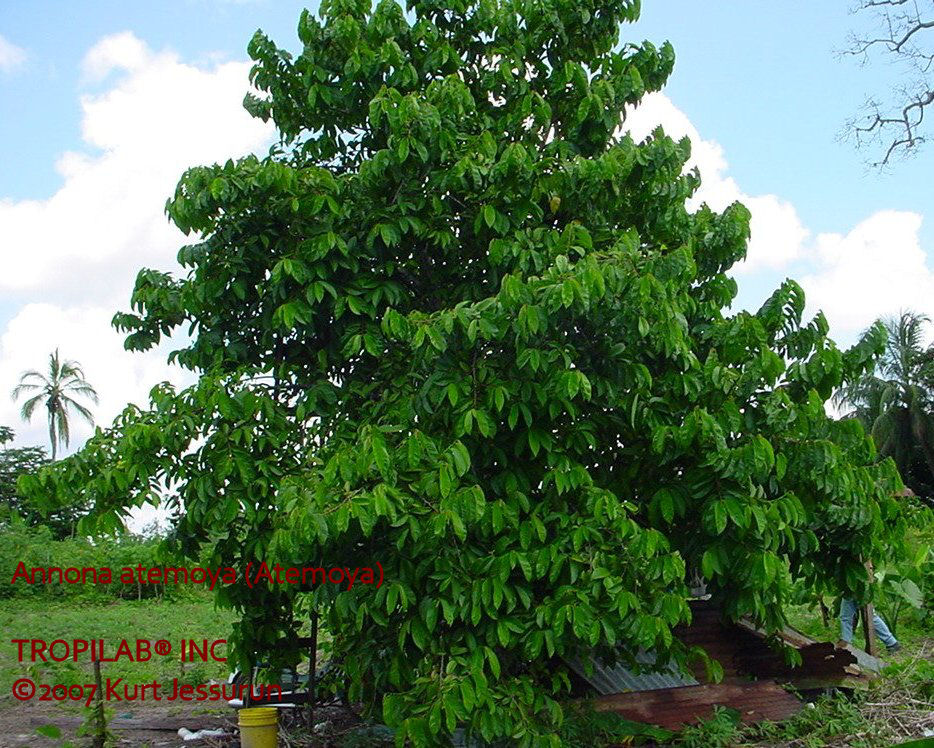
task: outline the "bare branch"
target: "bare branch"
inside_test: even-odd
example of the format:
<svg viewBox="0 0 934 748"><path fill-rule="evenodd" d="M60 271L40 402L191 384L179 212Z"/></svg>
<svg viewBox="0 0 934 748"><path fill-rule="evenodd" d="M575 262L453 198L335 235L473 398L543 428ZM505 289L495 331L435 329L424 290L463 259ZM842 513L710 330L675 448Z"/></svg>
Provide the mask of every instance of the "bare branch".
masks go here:
<svg viewBox="0 0 934 748"><path fill-rule="evenodd" d="M858 5L857 11L868 8L884 6L898 6L907 4L910 0L866 0Z"/></svg>
<svg viewBox="0 0 934 748"><path fill-rule="evenodd" d="M890 62L902 65L906 72L907 79L903 86L894 86L884 103L870 97L864 106L864 113L851 120L845 127L844 137L852 139L859 149L873 142L881 147L881 156L868 162L874 167L883 168L891 164L896 158L914 154L926 140L925 110L934 102L934 83L927 77L934 64L933 35L924 33L934 29L934 0L860 0L853 9L853 13L868 12L877 22L876 33L860 36L849 34L849 46L841 54L860 57L864 65L869 63L871 53L877 52Z"/></svg>

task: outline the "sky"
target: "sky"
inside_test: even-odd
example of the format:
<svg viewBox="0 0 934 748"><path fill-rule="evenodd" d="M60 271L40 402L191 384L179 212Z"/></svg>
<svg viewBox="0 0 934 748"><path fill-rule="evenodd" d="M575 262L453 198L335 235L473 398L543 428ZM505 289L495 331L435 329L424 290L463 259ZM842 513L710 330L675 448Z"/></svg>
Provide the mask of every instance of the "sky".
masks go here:
<svg viewBox="0 0 934 748"><path fill-rule="evenodd" d="M289 0L165 0L159 3L128 3L123 0L47 0L42 3L0 3L0 424L16 428L18 445L48 443L41 414L24 424L9 394L24 369L45 369L49 352L58 347L63 357L78 360L102 399L93 409L98 424L106 426L129 401L145 406L150 387L164 379L183 385L188 375L164 363L170 345L143 354L126 352L109 322L116 311L126 310L136 273L142 266L171 271L185 238L167 223L163 206L185 168L266 150L274 135L271 127L251 118L241 108L249 67L245 48L255 29L262 28L282 47L297 49L295 29L303 4ZM874 318L910 307L934 315L934 209L930 173L932 149L882 174L865 167L865 156L837 138L843 125L869 93L887 90L898 80L898 71L883 63L863 67L835 53L864 22L849 13L847 0L716 0L644 0L642 21L623 30L624 41L672 41L678 60L666 90L649 96L626 124L640 138L660 122L672 136L690 135L703 184L699 198L719 210L738 198L751 209L753 234L747 260L734 271L741 288L737 306L754 310L785 277L795 277L806 289L809 314L822 308L839 343L849 345ZM92 430L76 420L70 451L79 446Z"/></svg>

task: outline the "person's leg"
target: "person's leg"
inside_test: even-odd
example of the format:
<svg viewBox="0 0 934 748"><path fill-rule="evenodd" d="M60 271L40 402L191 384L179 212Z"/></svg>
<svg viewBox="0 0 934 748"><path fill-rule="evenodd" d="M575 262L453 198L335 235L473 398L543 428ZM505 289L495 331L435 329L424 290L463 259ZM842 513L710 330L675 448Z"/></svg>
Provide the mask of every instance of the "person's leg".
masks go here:
<svg viewBox="0 0 934 748"><path fill-rule="evenodd" d="M853 616L857 611L857 607L853 601L847 598L842 598L840 608L840 626L841 632L840 637L845 643L851 643L853 636Z"/></svg>
<svg viewBox="0 0 934 748"><path fill-rule="evenodd" d="M898 644L897 640L892 634L884 621L878 613L874 612L873 617L873 623L876 634L878 637L887 648L891 648Z"/></svg>

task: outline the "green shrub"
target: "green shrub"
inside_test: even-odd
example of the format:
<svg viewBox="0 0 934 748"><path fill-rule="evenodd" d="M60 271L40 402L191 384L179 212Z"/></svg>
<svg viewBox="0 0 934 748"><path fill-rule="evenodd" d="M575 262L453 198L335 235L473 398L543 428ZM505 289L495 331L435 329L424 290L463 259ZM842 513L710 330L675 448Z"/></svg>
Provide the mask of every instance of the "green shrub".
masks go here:
<svg viewBox="0 0 934 748"><path fill-rule="evenodd" d="M135 568L140 565L144 568L184 565L165 555L161 547L161 539L129 535L96 539L80 538L55 539L51 529L43 525L29 526L19 517L14 516L9 523L0 526L0 574L5 582L0 587L0 598L21 597L74 598L110 598L133 599L164 598L174 599L191 597L201 591L200 586L138 583L127 584L120 581L120 571L125 567ZM19 577L12 583L20 563L29 574L32 569L44 568L111 569L111 583L96 582L76 583L59 582L56 575L55 581L43 583L34 574L32 585Z"/></svg>

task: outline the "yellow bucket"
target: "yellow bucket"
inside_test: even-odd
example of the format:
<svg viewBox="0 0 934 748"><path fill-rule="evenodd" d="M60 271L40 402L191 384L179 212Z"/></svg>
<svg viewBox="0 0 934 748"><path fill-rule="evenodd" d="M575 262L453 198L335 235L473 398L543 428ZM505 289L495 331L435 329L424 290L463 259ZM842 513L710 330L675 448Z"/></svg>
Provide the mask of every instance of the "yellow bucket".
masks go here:
<svg viewBox="0 0 934 748"><path fill-rule="evenodd" d="M242 748L277 748L277 708L244 708L239 711L238 722L240 730Z"/></svg>

